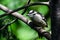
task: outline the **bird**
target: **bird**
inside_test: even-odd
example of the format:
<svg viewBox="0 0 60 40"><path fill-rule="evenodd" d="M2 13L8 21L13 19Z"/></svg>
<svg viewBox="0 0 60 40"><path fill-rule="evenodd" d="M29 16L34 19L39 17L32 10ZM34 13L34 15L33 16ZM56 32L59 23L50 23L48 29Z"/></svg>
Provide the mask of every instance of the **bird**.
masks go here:
<svg viewBox="0 0 60 40"><path fill-rule="evenodd" d="M35 25L36 25L43 28L45 27L49 27L47 25L46 18L44 17L45 16L40 13L36 11L32 10L30 10L28 14L27 14Z"/></svg>

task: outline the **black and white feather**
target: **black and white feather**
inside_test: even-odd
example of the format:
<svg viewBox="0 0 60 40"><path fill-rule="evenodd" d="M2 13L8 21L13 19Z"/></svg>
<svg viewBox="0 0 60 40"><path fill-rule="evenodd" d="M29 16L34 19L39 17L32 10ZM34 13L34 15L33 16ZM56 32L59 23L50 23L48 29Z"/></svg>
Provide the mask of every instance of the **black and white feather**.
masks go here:
<svg viewBox="0 0 60 40"><path fill-rule="evenodd" d="M28 15L36 25L44 27L47 27L47 23L45 18L44 15L43 15L40 13L33 10L31 10Z"/></svg>

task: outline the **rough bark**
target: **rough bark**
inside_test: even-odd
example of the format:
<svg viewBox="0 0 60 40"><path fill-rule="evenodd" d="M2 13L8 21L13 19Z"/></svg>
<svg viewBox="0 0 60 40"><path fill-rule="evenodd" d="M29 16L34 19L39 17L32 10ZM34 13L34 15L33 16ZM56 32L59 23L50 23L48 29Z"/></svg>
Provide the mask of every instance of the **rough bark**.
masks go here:
<svg viewBox="0 0 60 40"><path fill-rule="evenodd" d="M60 40L60 0L50 0L51 12L51 24L52 36L52 40Z"/></svg>

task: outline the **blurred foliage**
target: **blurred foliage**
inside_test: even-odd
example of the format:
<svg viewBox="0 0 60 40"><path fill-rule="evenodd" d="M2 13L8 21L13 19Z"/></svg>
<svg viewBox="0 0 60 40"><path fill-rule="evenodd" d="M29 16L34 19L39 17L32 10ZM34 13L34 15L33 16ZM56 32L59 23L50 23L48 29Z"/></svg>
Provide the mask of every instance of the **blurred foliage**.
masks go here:
<svg viewBox="0 0 60 40"><path fill-rule="evenodd" d="M41 1L39 2L46 2L50 0L32 0L32 1L37 2Z"/></svg>
<svg viewBox="0 0 60 40"><path fill-rule="evenodd" d="M8 26L8 29L7 29L9 32L12 32L15 35L16 38L14 38L14 40L20 39L19 40L35 40L36 39L36 40L45 40L46 38L43 37L42 38L38 38L38 33L36 31L30 28L28 25L26 25L25 23L18 19L17 20L15 23L11 24L10 26ZM27 0L0 0L0 4L1 4L9 8L9 9L13 10L23 6L22 6L27 4ZM43 15L46 15L48 12L49 11L49 8L47 6L44 6L44 5L32 6L28 8L26 13L24 15L26 17L29 18L26 16L28 12L31 10L35 10L43 14ZM50 31L50 17L48 18L47 23L48 23L48 28L45 28L47 31ZM9 15L7 17L5 17L5 19L4 19L5 20L5 19L9 19L11 21L16 18L10 15L10 16ZM0 33L0 40L7 40L7 38L2 36L3 34ZM31 2L39 2L40 1L41 2L41 1L48 1L48 0L31 0ZM0 10L0 15L5 13L4 12ZM23 10L18 11L21 14L23 12ZM1 22L3 22L3 21L0 21L0 26L2 25ZM0 19L0 20L3 20L3 19ZM18 38L16 39L16 38ZM6 35L5 36L6 36Z"/></svg>

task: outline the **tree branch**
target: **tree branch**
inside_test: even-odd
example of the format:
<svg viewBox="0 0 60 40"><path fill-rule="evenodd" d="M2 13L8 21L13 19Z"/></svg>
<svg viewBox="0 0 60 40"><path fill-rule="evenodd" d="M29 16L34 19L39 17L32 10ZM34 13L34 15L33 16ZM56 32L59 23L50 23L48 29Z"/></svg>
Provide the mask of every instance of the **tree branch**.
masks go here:
<svg viewBox="0 0 60 40"><path fill-rule="evenodd" d="M0 4L0 9L3 10L3 11L9 13L7 14L11 13L11 15L12 15L17 18L21 20L28 25L33 29L35 29L38 33L43 35L45 37L49 40L51 40L51 35L47 32L42 29L38 28L34 23L33 25L33 22L26 18L22 15L16 12L15 13L16 9L15 11L12 12L12 10L10 10L6 7ZM23 6L21 9L24 8ZM35 4L34 3L34 5L35 5ZM17 11L18 11L19 10L17 10ZM13 12L14 12L14 13L13 14ZM44 34L42 34L42 33L43 33Z"/></svg>

